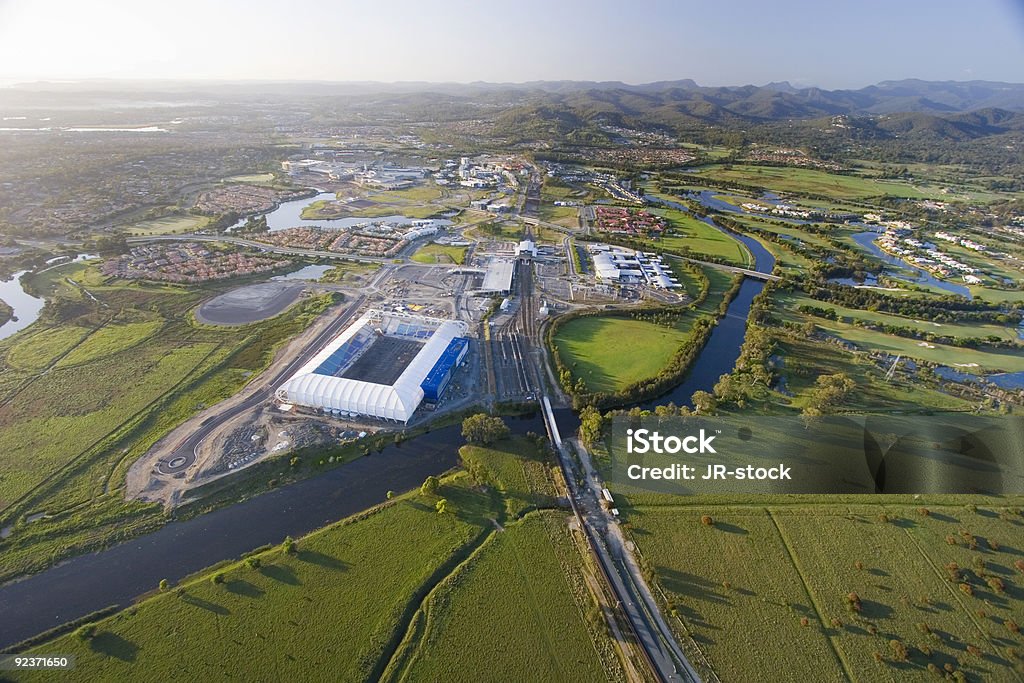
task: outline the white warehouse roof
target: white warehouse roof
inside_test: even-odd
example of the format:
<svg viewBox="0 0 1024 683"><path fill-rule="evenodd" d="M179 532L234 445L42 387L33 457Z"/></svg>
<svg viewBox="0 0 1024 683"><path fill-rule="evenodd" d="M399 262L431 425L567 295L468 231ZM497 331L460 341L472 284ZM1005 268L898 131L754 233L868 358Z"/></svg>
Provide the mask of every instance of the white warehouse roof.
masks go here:
<svg viewBox="0 0 1024 683"><path fill-rule="evenodd" d="M337 410L407 423L424 397L421 384L454 337L464 335L468 327L462 322L370 310L348 327L279 387L275 394L279 400L320 409ZM324 374L316 372L335 352L358 336L379 327L385 319L407 320L413 325L436 327L425 343L394 383L389 385ZM372 344L364 353L373 353Z"/></svg>

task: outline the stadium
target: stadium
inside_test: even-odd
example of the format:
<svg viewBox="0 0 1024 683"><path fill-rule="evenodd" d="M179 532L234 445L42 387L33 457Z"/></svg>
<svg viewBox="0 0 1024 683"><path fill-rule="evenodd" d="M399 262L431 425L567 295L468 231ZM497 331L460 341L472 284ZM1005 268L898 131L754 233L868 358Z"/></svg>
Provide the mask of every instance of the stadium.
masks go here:
<svg viewBox="0 0 1024 683"><path fill-rule="evenodd" d="M467 353L466 324L462 322L372 309L363 314L278 388L275 394L278 400L330 412L335 415L372 417L406 423L424 399L435 402L440 399L454 372Z"/></svg>

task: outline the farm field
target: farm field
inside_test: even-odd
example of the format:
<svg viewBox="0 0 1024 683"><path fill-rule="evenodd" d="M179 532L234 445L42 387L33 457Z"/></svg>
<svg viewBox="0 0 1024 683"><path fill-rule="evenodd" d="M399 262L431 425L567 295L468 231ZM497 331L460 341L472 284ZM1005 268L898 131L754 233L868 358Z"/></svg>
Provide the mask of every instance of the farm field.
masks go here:
<svg viewBox="0 0 1024 683"><path fill-rule="evenodd" d="M780 680L933 680L928 664L962 670L969 680L1016 681L1012 651L1020 646L1020 636L1007 627L1008 620L1019 622L1024 614L1015 563L1022 538L1020 515L1006 508L984 509L938 501L916 504L884 504L875 499L826 505L819 499L751 502L747 505L702 503L698 506L641 506L627 510L633 536L682 624L680 630L693 638L722 680L747 680L768 674ZM781 650L757 645L769 631L773 641L799 645ZM677 549L698 540L703 552L680 553ZM958 581L950 581L948 563L958 563ZM986 583L994 576L1003 583L1001 595ZM712 516L714 526L702 525L702 514ZM857 609L849 606L848 595L855 592ZM959 583L969 584L973 595L968 595Z"/></svg>
<svg viewBox="0 0 1024 683"><path fill-rule="evenodd" d="M275 177L273 173L267 172L269 173L240 175L230 177L223 180L224 183L241 183L264 184L272 183Z"/></svg>
<svg viewBox="0 0 1024 683"><path fill-rule="evenodd" d="M640 380L655 376L664 368L679 348L689 338L693 325L702 317L717 316L719 306L734 280L730 274L708 267L701 267L708 280L708 293L701 305L689 307L673 327L669 327L625 317L603 316L578 318L561 325L554 339L555 348L564 366L570 370L574 381L582 378L590 392L612 392L620 390ZM700 283L687 272L682 281L695 299L700 293ZM628 354L621 353L624 348L631 349Z"/></svg>
<svg viewBox="0 0 1024 683"><path fill-rule="evenodd" d="M414 262L430 264L436 263L444 263L463 264L465 257L468 248L462 247L431 243L418 248L411 258Z"/></svg>
<svg viewBox="0 0 1024 683"><path fill-rule="evenodd" d="M401 675L396 670L390 680L480 680L487 671L500 672L501 680L592 681L607 679L588 633L582 626L579 613L553 544L563 545L562 554L568 556L576 552L560 512L537 512L493 535L477 555L444 582L423 606L414 643L404 644L409 650Z"/></svg>
<svg viewBox="0 0 1024 683"><path fill-rule="evenodd" d="M451 680L479 680L478 659L447 654L470 649L493 663L498 655L502 672L520 672L526 677L539 666L555 680L568 679L570 671L586 671L588 680L621 680L610 641L584 618L593 603L579 579L582 562L561 512L534 512L517 502L551 490L544 473L548 457L524 436L467 452L487 469L494 488L480 489L464 471L443 477L436 493L408 492L371 511L332 525L298 540L292 554L282 545L194 577L98 623L91 638L70 634L40 647L75 654L78 664L67 680L121 681L139 666L164 681L186 674L206 679L229 671L258 679L269 670L279 679L315 681L327 665L335 680L378 680L387 670L390 681L405 669ZM480 610L481 598L490 606L503 599L508 605ZM447 510L438 513L434 503L444 498ZM490 638L491 647L480 647L481 638ZM31 673L14 680L37 680Z"/></svg>

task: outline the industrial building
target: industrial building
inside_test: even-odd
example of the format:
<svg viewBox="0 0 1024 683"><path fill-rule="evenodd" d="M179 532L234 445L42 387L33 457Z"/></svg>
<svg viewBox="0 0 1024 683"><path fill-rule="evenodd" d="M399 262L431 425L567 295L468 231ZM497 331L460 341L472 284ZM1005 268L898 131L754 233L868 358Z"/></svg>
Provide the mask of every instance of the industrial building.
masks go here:
<svg viewBox="0 0 1024 683"><path fill-rule="evenodd" d="M670 289L679 288L681 285L664 263L660 255L615 247L605 244L594 244L589 247L593 259L594 269L599 280L628 284L637 284L644 283L657 288Z"/></svg>
<svg viewBox="0 0 1024 683"><path fill-rule="evenodd" d="M428 390L434 402L442 394L459 362L464 358L468 344L464 339L453 347L453 341L466 333L466 323L395 312L369 310L340 334L277 389L275 396L280 401L322 410L338 416L360 416L407 422L424 399Z"/></svg>

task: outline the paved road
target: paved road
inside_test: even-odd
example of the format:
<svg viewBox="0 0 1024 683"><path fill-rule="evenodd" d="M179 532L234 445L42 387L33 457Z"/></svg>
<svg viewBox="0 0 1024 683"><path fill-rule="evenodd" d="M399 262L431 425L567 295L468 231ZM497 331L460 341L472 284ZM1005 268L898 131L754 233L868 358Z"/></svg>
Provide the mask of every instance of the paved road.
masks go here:
<svg viewBox="0 0 1024 683"><path fill-rule="evenodd" d="M189 233L170 235L158 235L139 237L130 237L126 239L126 244L139 244L157 241L180 241L229 243L252 248L267 253L314 258L321 258L370 263L390 264L398 262L425 267L453 268L452 264L433 264L416 262L407 257L386 258L382 257L361 256L347 253L277 246L243 238L226 235L204 235ZM476 224L469 224L464 227L472 227ZM418 248L420 244L412 245Z"/></svg>

